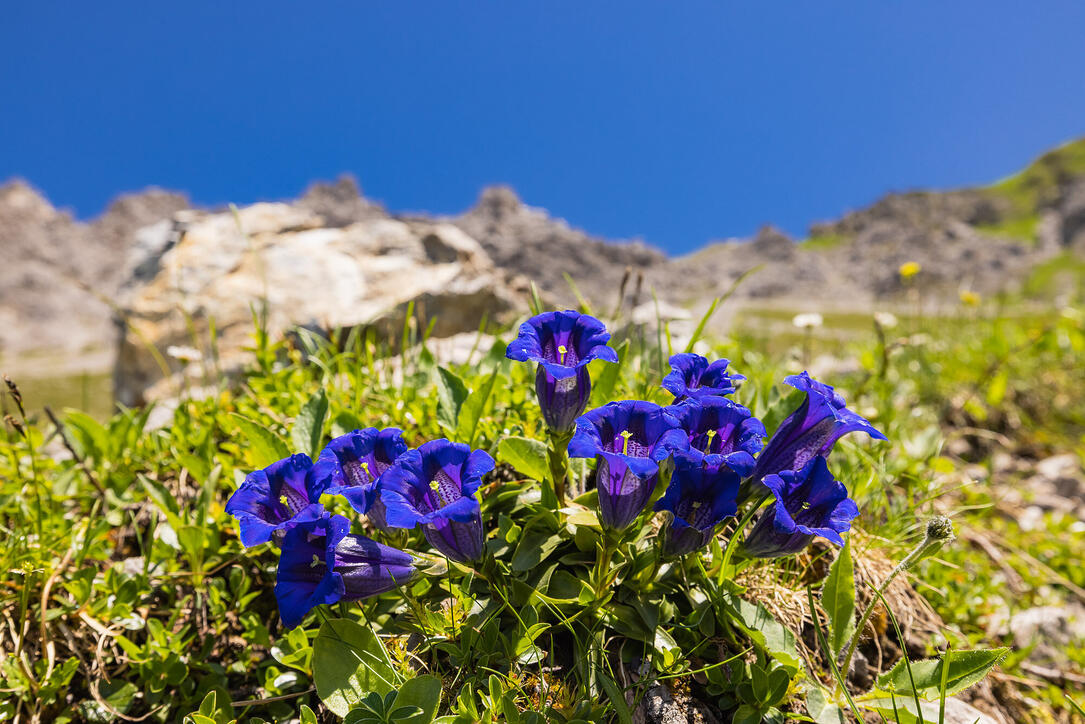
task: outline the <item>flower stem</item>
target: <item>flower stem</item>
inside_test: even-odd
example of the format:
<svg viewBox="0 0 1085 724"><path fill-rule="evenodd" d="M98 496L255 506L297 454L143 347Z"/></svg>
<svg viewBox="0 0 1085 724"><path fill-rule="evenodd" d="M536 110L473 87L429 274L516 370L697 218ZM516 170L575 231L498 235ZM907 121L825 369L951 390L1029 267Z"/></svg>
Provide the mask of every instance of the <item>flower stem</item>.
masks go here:
<svg viewBox="0 0 1085 724"><path fill-rule="evenodd" d="M606 587L606 580L608 576L610 564L614 553L614 546L612 546L609 533L604 533L601 550L597 558L595 572L593 578L593 585L596 601L600 598Z"/></svg>
<svg viewBox="0 0 1085 724"><path fill-rule="evenodd" d="M952 525L948 519L942 516L936 516L929 521L924 539L898 564L875 590L861 617L858 625L851 638L843 664L840 669L841 676L837 684L837 690L847 678L851 662L861 637L877 603L895 578L901 573L909 569L922 560L934 554L946 543L952 541L955 537Z"/></svg>
<svg viewBox="0 0 1085 724"><path fill-rule="evenodd" d="M547 450L547 459L558 509L565 507L565 498L566 482L569 475L569 460L567 448L573 432L561 432L549 431L549 439L550 443Z"/></svg>
<svg viewBox="0 0 1085 724"><path fill-rule="evenodd" d="M769 496L765 494L751 506L739 522L727 543L723 556L720 569L720 581L728 567L742 532L755 516Z"/></svg>

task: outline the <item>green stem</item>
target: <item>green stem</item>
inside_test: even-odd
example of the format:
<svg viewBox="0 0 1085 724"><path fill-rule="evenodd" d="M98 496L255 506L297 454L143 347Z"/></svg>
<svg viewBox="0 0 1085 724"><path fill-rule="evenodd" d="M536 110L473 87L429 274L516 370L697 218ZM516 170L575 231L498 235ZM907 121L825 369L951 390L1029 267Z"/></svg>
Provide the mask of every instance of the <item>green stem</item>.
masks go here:
<svg viewBox="0 0 1085 724"><path fill-rule="evenodd" d="M565 498L566 482L569 475L569 460L567 448L573 432L559 432L549 431L549 445L547 451L547 459L558 509L565 508Z"/></svg>
<svg viewBox="0 0 1085 724"><path fill-rule="evenodd" d="M610 566L617 543L611 541L611 533L608 531L603 534L602 548L596 562L596 566L595 573L593 577L593 586L595 593L595 599L597 600L601 597L607 586L607 580Z"/></svg>
<svg viewBox="0 0 1085 724"><path fill-rule="evenodd" d="M850 669L850 665L860 638L879 600L893 580L912 563L912 557L917 551L913 552L899 564L876 589L861 617L857 628L851 639L847 649L847 654L840 669L842 676L838 679L837 688L839 689L841 681L845 681Z"/></svg>
<svg viewBox="0 0 1085 724"><path fill-rule="evenodd" d="M720 570L720 580L721 580L730 563L731 559L736 548L742 532L755 516L769 496L765 494L753 504L739 522L735 530L729 539L722 559Z"/></svg>
<svg viewBox="0 0 1085 724"><path fill-rule="evenodd" d="M901 573L907 570L923 559L935 553L947 542L955 538L949 519L937 516L929 522L925 538L898 564L875 590L860 619L859 624L851 638L841 670L842 676L836 685L839 690L840 682L846 680L851 662L861 637L876 605L894 579Z"/></svg>
<svg viewBox="0 0 1085 724"><path fill-rule="evenodd" d="M445 556L446 564L446 583L449 595L450 608L449 613L452 632L452 639L456 639L456 631L455 608L457 598L454 592L452 581L452 566L447 556Z"/></svg>

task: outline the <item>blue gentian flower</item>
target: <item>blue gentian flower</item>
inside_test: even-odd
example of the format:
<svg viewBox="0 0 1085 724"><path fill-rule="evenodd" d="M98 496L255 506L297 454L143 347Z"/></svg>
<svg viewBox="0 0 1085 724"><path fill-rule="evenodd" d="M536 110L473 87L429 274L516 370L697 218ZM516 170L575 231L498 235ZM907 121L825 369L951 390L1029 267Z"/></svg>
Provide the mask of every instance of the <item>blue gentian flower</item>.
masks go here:
<svg viewBox="0 0 1085 724"><path fill-rule="evenodd" d="M511 360L537 362L536 389L545 423L551 431L561 433L571 431L575 421L583 412L590 397L591 383L587 365L591 360L600 359L614 363L618 362L617 352L607 345L610 335L601 321L589 315L570 310L538 314L521 325L518 337L507 347L506 356Z"/></svg>
<svg viewBox="0 0 1085 724"><path fill-rule="evenodd" d="M674 457L675 467L665 493L653 508L657 511L670 511L672 518L664 533L663 554L671 556L682 555L705 546L713 536L717 525L725 518L737 514L737 495L741 480L740 475L726 465L705 465L702 457L677 452Z"/></svg>
<svg viewBox="0 0 1085 724"><path fill-rule="evenodd" d="M282 534L299 523L313 520L321 516L324 508L318 502L323 490L323 483L314 480L311 473L313 464L306 454L296 454L249 474L227 502L224 510L238 519L240 528L240 540L247 547L281 538Z"/></svg>
<svg viewBox="0 0 1085 724"><path fill-rule="evenodd" d="M860 514L856 503L850 498L844 485L836 480L828 468L825 458L816 456L798 471L787 470L765 477L762 481L776 499L762 514L749 533L743 545L744 552L751 557L773 558L791 555L804 549L816 535L840 545L844 543L840 534L850 530L852 521Z"/></svg>
<svg viewBox="0 0 1085 724"><path fill-rule="evenodd" d="M832 386L813 380L806 371L799 375L786 377L785 383L806 393L804 401L791 415L782 422L758 458L752 479L758 481L768 475L801 468L815 456L827 456L838 439L849 432L862 431L875 439L886 440L885 436L871 425L868 420L848 409L842 396Z"/></svg>
<svg viewBox="0 0 1085 724"><path fill-rule="evenodd" d="M385 473L381 484L381 495L386 508L386 522L390 527L411 528L421 524L426 538L432 546L452 560L464 563L480 559L484 545L479 501L476 497L483 475L496 467L493 458L484 451L472 449L467 445L439 438L401 455Z"/></svg>
<svg viewBox="0 0 1085 724"><path fill-rule="evenodd" d="M324 492L331 495L343 495L357 512L364 514L381 530L387 530L384 505L379 494L381 476L408 447L402 437L402 431L395 428L380 430L371 427L360 430L355 430L332 440L321 452L313 468L312 479L325 486Z"/></svg>
<svg viewBox="0 0 1085 724"><path fill-rule="evenodd" d="M349 534L350 523L344 516L325 516L300 523L285 534L274 591L284 625L291 628L301 623L307 613L317 605L359 600L383 593L413 581L417 572L412 555L361 536Z"/></svg>
<svg viewBox="0 0 1085 724"><path fill-rule="evenodd" d="M600 519L604 526L617 530L624 529L642 512L655 487L662 462L668 459L673 451L688 449L688 435L678 427L678 422L670 412L653 403L641 401L623 401L610 403L587 413L576 421L576 430L567 449L571 457L596 459Z"/></svg>
<svg viewBox="0 0 1085 724"><path fill-rule="evenodd" d="M711 467L725 465L738 474L744 476L749 474L755 466L754 456L762 449L765 432L764 424L746 408L726 398L715 396L705 396L698 398L691 398L667 408L679 422L680 426L687 434L691 454L700 453L706 457L705 464Z"/></svg>
<svg viewBox="0 0 1085 724"><path fill-rule="evenodd" d="M690 353L682 353L670 356L669 361L672 371L662 381L662 387L673 393L676 403L686 398L696 398L706 396L724 396L736 391L736 382L747 379L741 374L727 373L728 359L718 359L710 364L705 357Z"/></svg>

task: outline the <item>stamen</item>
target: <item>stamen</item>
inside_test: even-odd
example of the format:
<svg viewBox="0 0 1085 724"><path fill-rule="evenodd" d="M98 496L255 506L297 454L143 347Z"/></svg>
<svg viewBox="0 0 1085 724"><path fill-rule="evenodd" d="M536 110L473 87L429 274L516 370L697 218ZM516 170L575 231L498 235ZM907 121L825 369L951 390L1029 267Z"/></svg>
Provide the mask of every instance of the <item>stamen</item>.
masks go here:
<svg viewBox="0 0 1085 724"><path fill-rule="evenodd" d="M628 454L628 444L630 439L633 435L633 432L628 430L620 432L620 434L623 439L623 445L622 454Z"/></svg>
<svg viewBox="0 0 1085 724"><path fill-rule="evenodd" d="M430 480L429 486L435 497L439 505L443 506L446 502L443 497L441 493L440 484L437 480Z"/></svg>

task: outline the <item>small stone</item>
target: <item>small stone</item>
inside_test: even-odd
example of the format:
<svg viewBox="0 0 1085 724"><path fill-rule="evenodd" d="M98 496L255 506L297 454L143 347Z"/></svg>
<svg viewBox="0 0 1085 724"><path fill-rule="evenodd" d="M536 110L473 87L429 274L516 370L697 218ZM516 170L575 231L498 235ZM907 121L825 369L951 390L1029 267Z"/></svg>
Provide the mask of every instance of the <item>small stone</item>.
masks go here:
<svg viewBox="0 0 1085 724"><path fill-rule="evenodd" d="M1005 724L1001 720L997 719L954 697L948 697L945 702L945 724Z"/></svg>

